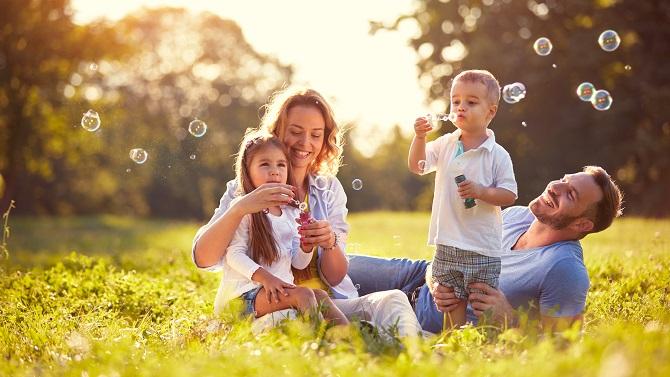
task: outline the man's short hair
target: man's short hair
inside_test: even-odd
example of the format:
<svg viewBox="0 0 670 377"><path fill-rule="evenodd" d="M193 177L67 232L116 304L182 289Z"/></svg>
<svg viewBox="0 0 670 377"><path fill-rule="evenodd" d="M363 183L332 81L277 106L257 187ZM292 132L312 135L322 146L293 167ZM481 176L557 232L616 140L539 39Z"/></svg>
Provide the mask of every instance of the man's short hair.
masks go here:
<svg viewBox="0 0 670 377"><path fill-rule="evenodd" d="M466 82L472 82L481 83L486 86L487 94L487 100L493 105L498 105L500 98L501 89L498 81L493 74L486 70L466 70L455 76L452 82L452 85L459 80Z"/></svg>
<svg viewBox="0 0 670 377"><path fill-rule="evenodd" d="M622 214L622 209L623 196L622 192L614 181L604 169L598 166L584 166L583 171L593 177L596 183L602 191L603 195L601 200L591 205L585 212L584 216L588 217L593 222L594 226L590 233L596 233L608 228L612 223L614 219Z"/></svg>

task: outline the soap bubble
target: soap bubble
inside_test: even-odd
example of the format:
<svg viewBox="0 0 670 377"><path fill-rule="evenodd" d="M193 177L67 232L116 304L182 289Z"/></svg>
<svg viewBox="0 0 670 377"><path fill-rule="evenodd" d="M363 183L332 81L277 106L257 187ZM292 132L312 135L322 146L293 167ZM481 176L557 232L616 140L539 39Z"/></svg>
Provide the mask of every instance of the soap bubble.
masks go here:
<svg viewBox="0 0 670 377"><path fill-rule="evenodd" d="M326 177L324 176L317 176L315 179L315 184L318 190L324 190L326 189L328 185L328 181Z"/></svg>
<svg viewBox="0 0 670 377"><path fill-rule="evenodd" d="M633 68L629 65L625 65L624 68L625 70L629 71Z"/></svg>
<svg viewBox="0 0 670 377"><path fill-rule="evenodd" d="M143 164L148 158L148 154L144 149L140 148L134 148L130 150L129 155L131 159L132 160L136 163L139 164Z"/></svg>
<svg viewBox="0 0 670 377"><path fill-rule="evenodd" d="M98 113L93 110L89 109L83 116L81 120L81 126L88 131L93 132L99 129L101 124L100 119Z"/></svg>
<svg viewBox="0 0 670 377"><path fill-rule="evenodd" d="M197 137L201 137L206 133L207 129L207 125L202 121L198 119L195 119L189 123L189 128L188 126L189 131L193 136Z"/></svg>
<svg viewBox="0 0 670 377"><path fill-rule="evenodd" d="M521 123L523 127L527 127L527 123L524 121L521 122Z"/></svg>
<svg viewBox="0 0 670 377"><path fill-rule="evenodd" d="M609 109L611 107L613 100L609 92L605 90L597 90L591 99L591 102L594 108L600 111L604 111Z"/></svg>
<svg viewBox="0 0 670 377"><path fill-rule="evenodd" d="M589 82L582 82L577 88L576 92L580 100L587 102L591 100L596 90L594 85Z"/></svg>
<svg viewBox="0 0 670 377"><path fill-rule="evenodd" d="M544 37L539 37L534 43L533 47L536 53L541 56L546 56L550 54L552 50L553 46L551 42L548 38Z"/></svg>
<svg viewBox="0 0 670 377"><path fill-rule="evenodd" d="M526 93L526 89L524 84L517 82L511 84L505 85L502 91L502 97L505 102L512 104L519 102L521 99L525 98Z"/></svg>
<svg viewBox="0 0 670 377"><path fill-rule="evenodd" d="M615 50L619 47L621 40L617 32L613 30L604 30L600 35L598 39L598 43L602 49L608 52L611 52Z"/></svg>
<svg viewBox="0 0 670 377"><path fill-rule="evenodd" d="M363 185L363 183L361 179L354 179L352 182L352 188L357 191L362 189Z"/></svg>
<svg viewBox="0 0 670 377"><path fill-rule="evenodd" d="M196 159L196 155L195 154L191 154L190 157L191 160L195 160Z"/></svg>
<svg viewBox="0 0 670 377"><path fill-rule="evenodd" d="M322 195L323 199L326 204L330 205L333 203L334 199L334 192L330 190L324 190Z"/></svg>

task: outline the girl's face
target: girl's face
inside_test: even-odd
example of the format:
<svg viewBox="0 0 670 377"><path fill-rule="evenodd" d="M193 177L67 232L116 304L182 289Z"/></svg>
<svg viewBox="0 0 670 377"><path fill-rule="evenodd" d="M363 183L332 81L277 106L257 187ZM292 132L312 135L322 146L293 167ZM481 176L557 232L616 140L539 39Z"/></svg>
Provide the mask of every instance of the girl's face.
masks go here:
<svg viewBox="0 0 670 377"><path fill-rule="evenodd" d="M317 108L310 106L299 106L292 107L288 112L287 117L287 125L283 137L283 141L288 150L293 168L307 168L313 163L323 147L325 130L325 121L321 113Z"/></svg>
<svg viewBox="0 0 670 377"><path fill-rule="evenodd" d="M249 176L254 187L267 183L287 183L287 158L281 150L274 146L270 146L255 153L250 162L248 168Z"/></svg>

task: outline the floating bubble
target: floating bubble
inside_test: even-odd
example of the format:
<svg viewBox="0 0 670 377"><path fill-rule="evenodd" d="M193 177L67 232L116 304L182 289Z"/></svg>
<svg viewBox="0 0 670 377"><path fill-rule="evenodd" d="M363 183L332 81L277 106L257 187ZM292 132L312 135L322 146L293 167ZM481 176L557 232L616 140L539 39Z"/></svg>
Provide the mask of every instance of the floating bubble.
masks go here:
<svg viewBox="0 0 670 377"><path fill-rule="evenodd" d="M317 176L315 179L315 184L318 190L324 190L326 189L328 185L328 181L326 177L324 176Z"/></svg>
<svg viewBox="0 0 670 377"><path fill-rule="evenodd" d="M361 179L354 179L352 182L352 188L357 191L362 189L363 187L363 183Z"/></svg>
<svg viewBox="0 0 670 377"><path fill-rule="evenodd" d="M195 154L191 154L190 157L191 160L195 160L196 159L196 155Z"/></svg>
<svg viewBox="0 0 670 377"><path fill-rule="evenodd" d="M523 127L527 127L527 123L524 121L522 121L521 124Z"/></svg>
<svg viewBox="0 0 670 377"><path fill-rule="evenodd" d="M633 68L629 65L625 65L624 68L625 70L629 71Z"/></svg>
<svg viewBox="0 0 670 377"><path fill-rule="evenodd" d="M550 54L553 48L553 46L551 42L548 38L544 37L539 37L534 43L533 47L536 53L541 56L546 56Z"/></svg>
<svg viewBox="0 0 670 377"><path fill-rule="evenodd" d="M129 169L128 167L126 170L126 173L130 173L131 171L130 167Z"/></svg>
<svg viewBox="0 0 670 377"><path fill-rule="evenodd" d="M129 155L131 159L132 160L136 163L139 164L143 164L148 158L148 154L144 149L140 148L133 148L132 150L131 148Z"/></svg>
<svg viewBox="0 0 670 377"><path fill-rule="evenodd" d="M299 210L302 211L306 211L308 207L307 204L308 203L302 202L298 205Z"/></svg>
<svg viewBox="0 0 670 377"><path fill-rule="evenodd" d="M512 104L519 102L521 99L525 98L526 93L526 89L524 84L517 82L511 84L505 85L502 91L502 97L505 102Z"/></svg>
<svg viewBox="0 0 670 377"><path fill-rule="evenodd" d="M609 109L611 107L613 100L609 92L605 90L597 90L591 99L591 102L594 108L600 111L604 111Z"/></svg>
<svg viewBox="0 0 670 377"><path fill-rule="evenodd" d="M555 64L552 64L552 68L557 68L557 64L553 63Z"/></svg>
<svg viewBox="0 0 670 377"><path fill-rule="evenodd" d="M88 131L93 132L99 129L101 124L99 114L93 110L89 109L83 116L81 120L81 126Z"/></svg>
<svg viewBox="0 0 670 377"><path fill-rule="evenodd" d="M587 102L591 100L596 90L594 85L589 82L582 82L577 88L576 92L580 100Z"/></svg>
<svg viewBox="0 0 670 377"><path fill-rule="evenodd" d="M198 119L195 119L189 123L189 128L188 126L189 131L193 136L197 137L201 137L206 133L207 129L207 125L202 121Z"/></svg>
<svg viewBox="0 0 670 377"><path fill-rule="evenodd" d="M330 190L324 190L322 195L323 199L326 204L330 205L333 203L334 199L334 192Z"/></svg>
<svg viewBox="0 0 670 377"><path fill-rule="evenodd" d="M421 160L419 161L418 162L418 166L419 170L421 173L425 172L426 165L426 161L425 160Z"/></svg>
<svg viewBox="0 0 670 377"><path fill-rule="evenodd" d="M92 63L89 65L89 69L92 71L97 71L98 69L98 65L96 63Z"/></svg>
<svg viewBox="0 0 670 377"><path fill-rule="evenodd" d="M611 52L615 50L619 47L621 40L617 32L613 30L604 30L600 35L598 39L598 43L602 49L608 52Z"/></svg>
<svg viewBox="0 0 670 377"><path fill-rule="evenodd" d="M450 113L446 114L442 113L438 113L436 114L428 114L426 117L431 123L435 121L449 121L454 122L456 119L457 115L454 113Z"/></svg>

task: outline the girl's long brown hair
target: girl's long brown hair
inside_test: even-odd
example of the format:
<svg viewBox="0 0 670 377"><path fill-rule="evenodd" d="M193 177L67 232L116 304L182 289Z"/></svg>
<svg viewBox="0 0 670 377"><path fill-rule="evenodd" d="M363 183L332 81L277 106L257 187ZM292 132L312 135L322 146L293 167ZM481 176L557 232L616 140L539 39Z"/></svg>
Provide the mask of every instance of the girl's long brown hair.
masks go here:
<svg viewBox="0 0 670 377"><path fill-rule="evenodd" d="M268 148L276 148L283 152L286 157L287 165L287 181L290 185L293 182L290 161L286 148L282 142L275 136L269 133L255 131L257 132L247 132L241 144L239 152L237 156L235 165L236 169L236 178L238 181L238 191L241 187L241 194L247 194L253 191L256 187L252 184L249 172L249 166L255 155ZM251 213L251 226L249 238L249 249L251 252L251 257L257 264L271 265L279 259L279 255L268 217L263 212Z"/></svg>

